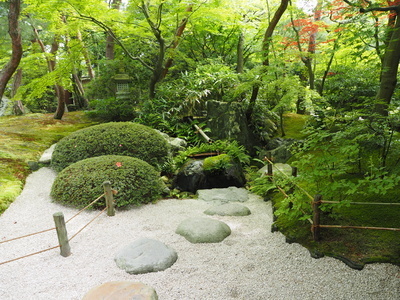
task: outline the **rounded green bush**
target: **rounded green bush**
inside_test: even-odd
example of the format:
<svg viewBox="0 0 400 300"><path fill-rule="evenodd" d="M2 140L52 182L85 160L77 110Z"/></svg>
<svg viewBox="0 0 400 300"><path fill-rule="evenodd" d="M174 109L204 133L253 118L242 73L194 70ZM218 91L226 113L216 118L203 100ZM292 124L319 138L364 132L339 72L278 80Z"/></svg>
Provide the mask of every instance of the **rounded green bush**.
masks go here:
<svg viewBox="0 0 400 300"><path fill-rule="evenodd" d="M56 146L52 156L52 166L56 171L60 171L71 164L84 159L104 155L122 155L135 157L144 160L158 169L167 160L168 152L168 145L165 139L158 133L149 127L140 124L129 122L113 122L93 126L79 130L60 140Z"/></svg>
<svg viewBox="0 0 400 300"><path fill-rule="evenodd" d="M163 190L164 186L158 172L150 165L141 159L125 156L109 155L85 159L73 164L61 171L57 176L52 186L51 195L54 201L69 206L81 208L87 205L104 193L103 184L104 181L110 181L112 188L119 192L114 196L117 207L122 208L131 205L137 205L149 203L159 198ZM105 207L104 197L95 204L95 208Z"/></svg>

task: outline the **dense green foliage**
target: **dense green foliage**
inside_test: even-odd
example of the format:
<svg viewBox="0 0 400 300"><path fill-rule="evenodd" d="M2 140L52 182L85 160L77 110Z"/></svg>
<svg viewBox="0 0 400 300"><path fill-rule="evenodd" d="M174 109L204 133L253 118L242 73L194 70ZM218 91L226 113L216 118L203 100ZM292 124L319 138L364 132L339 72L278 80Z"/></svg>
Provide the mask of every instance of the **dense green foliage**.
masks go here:
<svg viewBox="0 0 400 300"><path fill-rule="evenodd" d="M125 208L131 205L138 205L153 202L159 198L163 190L164 186L157 171L149 164L137 158L117 155L106 155L85 159L71 165L60 172L53 184L51 194L54 200L65 205L81 208L89 204L103 193L103 181L110 181L113 189L117 190L118 194L114 196L116 202L116 206L120 208ZM94 207L105 207L104 200L96 203Z"/></svg>
<svg viewBox="0 0 400 300"><path fill-rule="evenodd" d="M189 157L196 154L209 153L216 153L227 154L228 156L224 156L220 157L217 161L222 164L227 163L227 157L234 160L238 162L243 166L250 164L250 157L247 153L245 148L237 143L236 141L226 141L219 140L212 143L204 143L194 147L190 147L186 150L179 153L174 159L173 163L176 169L178 169L187 161ZM210 168L212 168L212 163L211 162Z"/></svg>
<svg viewBox="0 0 400 300"><path fill-rule="evenodd" d="M168 154L168 145L165 139L158 133L152 129L146 126L129 122L121 122L117 123L107 123L94 126L80 130L62 139L57 145L54 151L52 159L52 166L55 170L59 171L71 164L86 158L104 155L123 155L136 157L141 159L158 168L166 161Z"/></svg>

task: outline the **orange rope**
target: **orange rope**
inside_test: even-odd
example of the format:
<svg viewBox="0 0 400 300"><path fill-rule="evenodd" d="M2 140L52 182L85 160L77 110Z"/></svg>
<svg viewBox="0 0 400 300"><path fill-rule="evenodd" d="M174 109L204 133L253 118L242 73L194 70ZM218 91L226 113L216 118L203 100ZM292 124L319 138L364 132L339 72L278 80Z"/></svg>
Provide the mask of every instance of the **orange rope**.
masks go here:
<svg viewBox="0 0 400 300"><path fill-rule="evenodd" d="M82 209L77 213L65 222L67 223L73 219L85 210L95 203L105 195L105 193L102 194L102 195L97 198L85 207Z"/></svg>
<svg viewBox="0 0 400 300"><path fill-rule="evenodd" d="M37 232L22 236L18 237L3 241L0 242L0 244L8 242L15 240L21 239L27 237L35 235L46 232L57 229L55 227L53 228L48 229L41 231Z"/></svg>
<svg viewBox="0 0 400 300"><path fill-rule="evenodd" d="M61 247L60 246L59 244L58 246L56 246L43 250L33 253L20 257L10 260L3 262L0 263L0 265L1 265L12 262L18 260L28 257L38 254L51 250Z"/></svg>
<svg viewBox="0 0 400 300"><path fill-rule="evenodd" d="M90 224L104 212L107 208L107 207L105 208L98 214L88 223L84 226L69 239L70 242L74 237L75 237L84 229Z"/></svg>

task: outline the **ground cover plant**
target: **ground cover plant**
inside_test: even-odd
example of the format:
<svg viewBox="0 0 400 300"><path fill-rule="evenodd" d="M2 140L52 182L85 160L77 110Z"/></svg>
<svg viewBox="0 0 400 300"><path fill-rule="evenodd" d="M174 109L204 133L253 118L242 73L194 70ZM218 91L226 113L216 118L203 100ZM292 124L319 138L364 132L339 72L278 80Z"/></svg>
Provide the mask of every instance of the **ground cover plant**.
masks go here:
<svg viewBox="0 0 400 300"><path fill-rule="evenodd" d="M125 155L139 158L160 169L162 164L166 161L168 154L168 145L165 139L158 133L149 127L143 125L130 122L111 122L97 125L77 131L61 140L57 145L54 151L52 159L52 166L56 171L60 171L73 163L87 158L104 155Z"/></svg>
<svg viewBox="0 0 400 300"><path fill-rule="evenodd" d="M72 164L61 171L57 176L52 187L51 195L55 201L65 205L82 208L89 204L103 193L103 181L110 181L112 186L118 193L114 196L117 207L121 208L153 202L159 198L163 191L164 185L161 180L159 174L151 165L144 161L133 157L117 155L105 155L85 159ZM94 208L101 208L105 207L104 199L94 204Z"/></svg>
<svg viewBox="0 0 400 300"><path fill-rule="evenodd" d="M29 114L22 116L6 116L0 117L0 142L1 146L0 153L0 213L2 213L14 200L21 192L27 176L32 172L28 166L28 161L37 161L45 150L65 136L79 129L96 124L90 120L81 112L71 112L62 121L53 119L52 114Z"/></svg>
<svg viewBox="0 0 400 300"><path fill-rule="evenodd" d="M304 143L293 151L301 154L292 158L290 163L299 168L299 176L295 178L288 178L277 172L272 181L268 176L252 178L250 190L267 199L272 199L276 218L275 227L285 234L289 242L297 242L308 248L315 257L326 255L339 258L356 268L362 268L365 263L378 262L389 262L400 265L400 245L399 232L379 230L326 228L321 229L321 239L318 243L312 239L310 220L312 220L312 197L320 193L324 200L339 201L339 204L322 204L321 224L328 225L400 228L400 206L376 205L371 203L400 203L398 192L400 185L396 158L399 149L397 144L398 134L393 131L393 143L388 151L380 151L385 144L385 132L377 132L378 137L366 131L366 128L375 128L366 123L376 121L358 120L350 124L342 119L336 124L332 130L309 130ZM353 202L364 202L372 204L361 205L349 204ZM286 191L286 196L279 191L276 186ZM383 168L382 164L384 160L387 167ZM384 153L384 159L378 157ZM389 137L392 133L386 132ZM325 122L331 123L332 119Z"/></svg>

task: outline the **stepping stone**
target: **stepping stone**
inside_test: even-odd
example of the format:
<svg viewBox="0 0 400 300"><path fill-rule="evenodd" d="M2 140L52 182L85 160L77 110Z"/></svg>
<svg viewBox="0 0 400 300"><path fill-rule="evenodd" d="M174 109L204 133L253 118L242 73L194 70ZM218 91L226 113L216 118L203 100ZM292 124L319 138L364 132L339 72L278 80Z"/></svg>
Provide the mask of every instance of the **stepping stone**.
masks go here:
<svg viewBox="0 0 400 300"><path fill-rule="evenodd" d="M52 157L53 152L55 148L56 144L52 144L51 147L44 151L38 162L44 164L50 164Z"/></svg>
<svg viewBox="0 0 400 300"><path fill-rule="evenodd" d="M196 218L190 218L185 220L180 224L176 230L176 233L181 235L186 238L189 242L194 243L217 243L222 241L231 234L231 230L229 226L225 223L220 221L209 218L204 218L198 217Z"/></svg>
<svg viewBox="0 0 400 300"><path fill-rule="evenodd" d="M151 287L139 282L119 281L105 283L92 289L84 296L82 300L97 300L101 299L114 300L130 300L134 299L141 300L159 300L155 290Z"/></svg>
<svg viewBox="0 0 400 300"><path fill-rule="evenodd" d="M243 188L231 187L226 188L218 188L199 190L197 192L198 198L199 200L215 202L219 203L236 202L244 202L249 199L247 190Z"/></svg>
<svg viewBox="0 0 400 300"><path fill-rule="evenodd" d="M151 272L163 271L173 265L177 259L177 255L176 251L159 241L145 238L141 238L120 250L117 254L114 259L118 267L130 274L141 274Z"/></svg>
<svg viewBox="0 0 400 300"><path fill-rule="evenodd" d="M232 216L246 216L251 214L251 212L248 207L242 205L237 203L226 203L224 204L212 207L203 212L206 214L209 215Z"/></svg>

